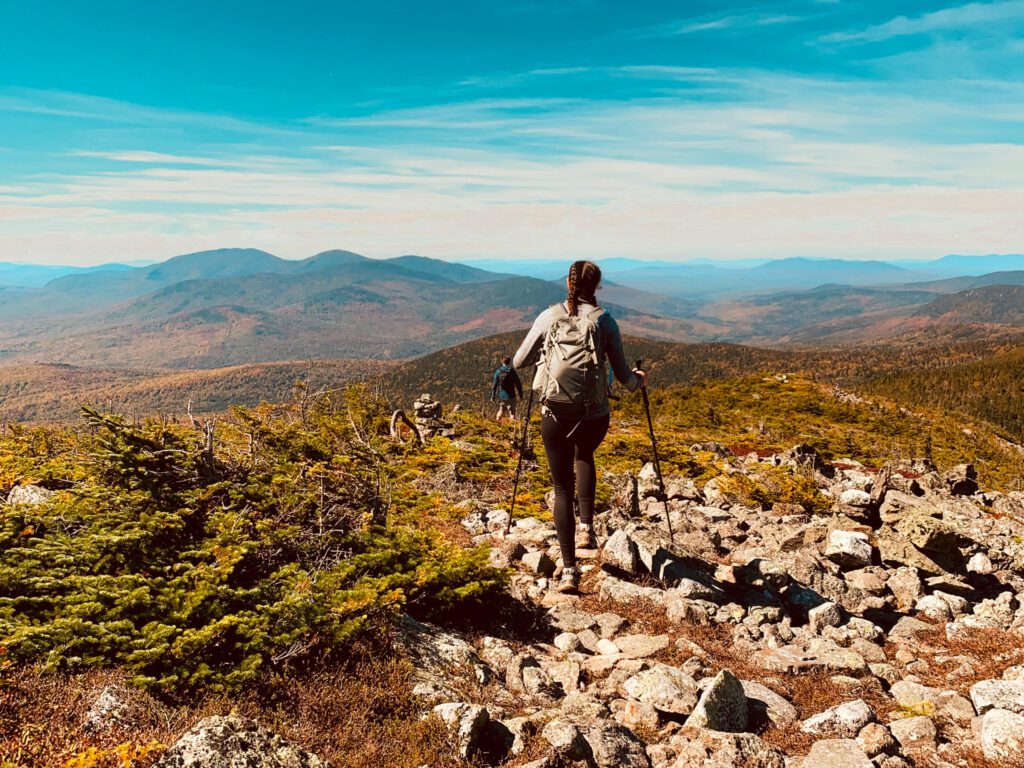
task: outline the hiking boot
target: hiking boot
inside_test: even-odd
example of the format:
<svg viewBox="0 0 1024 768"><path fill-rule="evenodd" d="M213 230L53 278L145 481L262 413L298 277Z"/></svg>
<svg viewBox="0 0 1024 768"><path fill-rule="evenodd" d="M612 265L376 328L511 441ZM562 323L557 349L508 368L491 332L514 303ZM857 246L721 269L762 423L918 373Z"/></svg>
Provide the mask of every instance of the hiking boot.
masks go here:
<svg viewBox="0 0 1024 768"><path fill-rule="evenodd" d="M564 568L560 580L557 587L557 592L565 594L573 594L578 593L580 582L580 573L578 568Z"/></svg>
<svg viewBox="0 0 1024 768"><path fill-rule="evenodd" d="M578 524L575 540L575 545L577 549L596 549L598 545L596 536L593 525Z"/></svg>

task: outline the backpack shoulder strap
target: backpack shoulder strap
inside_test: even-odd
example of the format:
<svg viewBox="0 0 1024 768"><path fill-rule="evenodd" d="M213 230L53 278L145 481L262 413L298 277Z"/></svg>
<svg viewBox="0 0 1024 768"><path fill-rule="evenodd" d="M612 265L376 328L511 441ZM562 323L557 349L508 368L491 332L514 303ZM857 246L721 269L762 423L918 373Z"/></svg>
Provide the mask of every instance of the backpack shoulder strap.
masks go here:
<svg viewBox="0 0 1024 768"><path fill-rule="evenodd" d="M563 303L559 303L550 306L548 311L552 314L553 318L558 319L569 315L567 307Z"/></svg>

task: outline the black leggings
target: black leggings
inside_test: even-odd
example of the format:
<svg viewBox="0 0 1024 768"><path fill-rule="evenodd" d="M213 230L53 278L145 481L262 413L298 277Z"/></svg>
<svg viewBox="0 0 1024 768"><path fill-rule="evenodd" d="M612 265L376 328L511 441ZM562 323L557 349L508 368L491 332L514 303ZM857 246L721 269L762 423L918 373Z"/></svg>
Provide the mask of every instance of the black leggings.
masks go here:
<svg viewBox="0 0 1024 768"><path fill-rule="evenodd" d="M542 418L541 433L553 481L555 498L553 514L564 567L576 567L575 538L575 524L572 500L574 487L579 506L580 522L589 525L593 520L596 484L596 472L594 453L606 435L609 425L609 415L581 422L565 419L557 420L549 413Z"/></svg>

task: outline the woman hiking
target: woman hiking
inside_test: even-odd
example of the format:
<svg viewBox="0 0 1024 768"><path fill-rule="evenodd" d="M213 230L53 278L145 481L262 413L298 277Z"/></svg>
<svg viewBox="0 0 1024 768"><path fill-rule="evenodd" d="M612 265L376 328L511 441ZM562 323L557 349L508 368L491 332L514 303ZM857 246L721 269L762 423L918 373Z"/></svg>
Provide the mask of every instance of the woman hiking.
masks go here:
<svg viewBox="0 0 1024 768"><path fill-rule="evenodd" d="M614 377L632 392L639 387L645 374L629 367L623 350L620 331L614 319L598 305L595 294L601 282L601 270L591 261L575 261L568 272L566 300L545 310L537 318L513 359L513 367L521 370L528 365L537 364L533 387L541 403L542 423L541 432L554 486L554 519L564 567L557 590L568 593L578 591L580 575L576 560L576 548L594 548L597 544L593 526L596 479L594 453L607 433L610 418L606 365L610 364ZM574 490L579 506L579 525L575 525L573 505Z"/></svg>

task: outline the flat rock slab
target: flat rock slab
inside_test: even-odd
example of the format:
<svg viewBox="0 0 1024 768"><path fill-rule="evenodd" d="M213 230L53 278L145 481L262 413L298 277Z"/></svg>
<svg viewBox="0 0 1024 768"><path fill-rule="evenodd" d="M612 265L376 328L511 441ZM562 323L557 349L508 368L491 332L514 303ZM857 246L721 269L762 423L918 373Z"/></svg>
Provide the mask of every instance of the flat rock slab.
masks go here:
<svg viewBox="0 0 1024 768"><path fill-rule="evenodd" d="M983 714L991 709L1000 709L1009 711L1019 714L1024 714L1024 681L1016 680L987 680L976 683L970 690L971 699L978 713Z"/></svg>
<svg viewBox="0 0 1024 768"><path fill-rule="evenodd" d="M815 742L803 764L805 768L874 768L873 764L854 739L827 739Z"/></svg>
<svg viewBox="0 0 1024 768"><path fill-rule="evenodd" d="M623 655L633 658L646 658L668 648L671 639L666 635L655 635L631 634L629 635L622 635L614 639L614 643Z"/></svg>
<svg viewBox="0 0 1024 768"><path fill-rule="evenodd" d="M853 738L866 725L874 719L874 714L870 707L862 699L856 699L830 708L818 714L808 718L801 727L801 731L808 734L849 738Z"/></svg>
<svg viewBox="0 0 1024 768"><path fill-rule="evenodd" d="M671 744L677 754L675 762L671 763L671 768L735 768L739 766L746 768L786 768L786 759L782 752L766 743L758 736L748 733L731 733L714 731L702 728L684 727L672 737Z"/></svg>

